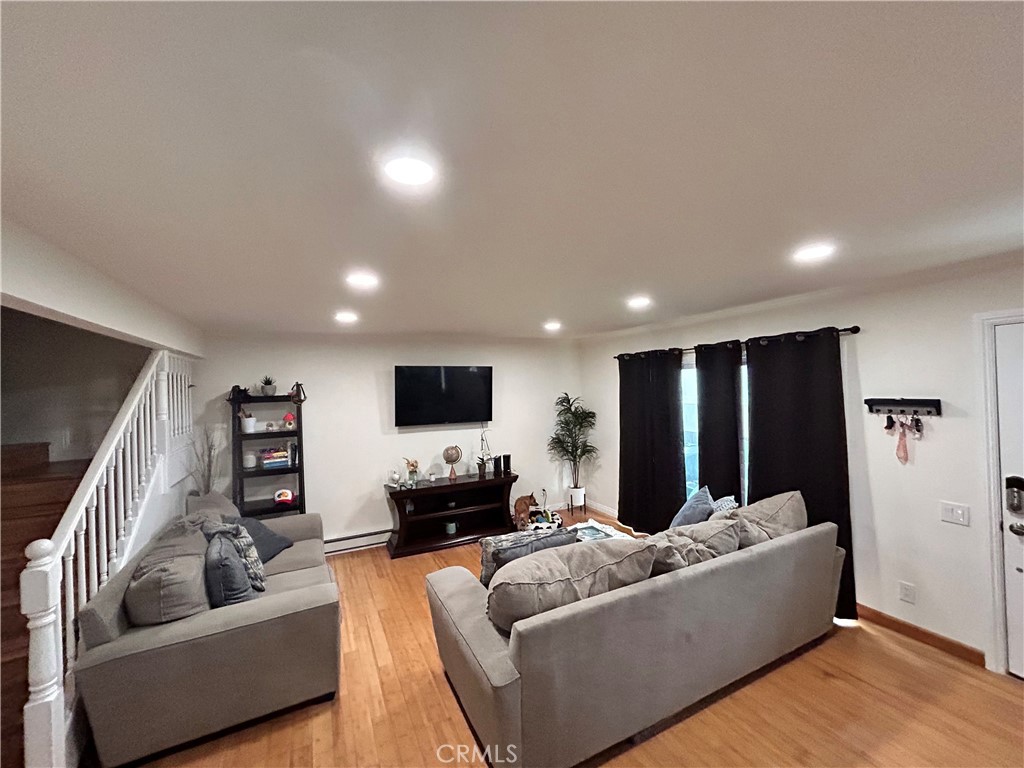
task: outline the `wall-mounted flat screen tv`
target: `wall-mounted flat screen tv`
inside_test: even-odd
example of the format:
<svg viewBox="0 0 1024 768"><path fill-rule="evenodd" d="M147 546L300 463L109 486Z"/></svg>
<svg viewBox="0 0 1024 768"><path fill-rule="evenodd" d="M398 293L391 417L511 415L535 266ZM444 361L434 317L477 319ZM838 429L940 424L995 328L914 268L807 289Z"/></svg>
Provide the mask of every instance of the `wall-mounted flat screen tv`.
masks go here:
<svg viewBox="0 0 1024 768"><path fill-rule="evenodd" d="M397 427L449 424L490 421L492 417L492 368L488 366L395 366L395 423Z"/></svg>

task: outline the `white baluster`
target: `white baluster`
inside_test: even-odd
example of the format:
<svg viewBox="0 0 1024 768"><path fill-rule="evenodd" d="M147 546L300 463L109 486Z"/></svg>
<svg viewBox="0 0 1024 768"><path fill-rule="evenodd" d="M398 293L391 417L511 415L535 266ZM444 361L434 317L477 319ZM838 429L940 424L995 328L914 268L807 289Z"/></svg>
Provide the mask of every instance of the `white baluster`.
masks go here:
<svg viewBox="0 0 1024 768"><path fill-rule="evenodd" d="M148 415L150 426L150 466L155 467L157 460L157 441L156 437L157 433L157 418L156 414L157 406L157 388L155 380L150 384L149 397L149 406Z"/></svg>
<svg viewBox="0 0 1024 768"><path fill-rule="evenodd" d="M65 657L69 668L75 657L76 653L74 631L74 619L76 612L76 602L74 578L74 568L75 540L71 538L63 556L63 583L65 619L64 623L65 631Z"/></svg>
<svg viewBox="0 0 1024 768"><path fill-rule="evenodd" d="M89 540L88 553L88 573L89 577L88 588L89 599L98 591L98 563L97 540L96 511L96 494L94 489L87 504L86 513L86 532Z"/></svg>
<svg viewBox="0 0 1024 768"><path fill-rule="evenodd" d="M116 503L116 468L115 464L116 460L112 458L105 470L105 481L106 501L108 574L113 575L117 569L118 545L118 529Z"/></svg>
<svg viewBox="0 0 1024 768"><path fill-rule="evenodd" d="M192 381L192 365L190 361L186 365L186 387L185 391L186 399L186 431L191 434L194 425L193 416Z"/></svg>
<svg viewBox="0 0 1024 768"><path fill-rule="evenodd" d="M76 549L75 554L76 575L75 584L77 595L77 609L80 610L86 604L88 597L87 591L86 566L87 554L85 540L86 521L84 514L79 520L76 527L75 536Z"/></svg>
<svg viewBox="0 0 1024 768"><path fill-rule="evenodd" d="M62 639L60 629L60 588L61 572L55 556L53 543L46 538L32 542L24 551L30 562L20 576L21 598L21 611L26 616L29 635L28 678L29 696L23 710L24 724L25 764L28 768L40 766L64 766L66 757L65 750L64 692L62 682Z"/></svg>
<svg viewBox="0 0 1024 768"><path fill-rule="evenodd" d="M151 476L154 460L153 450L154 436L152 418L152 381L147 386L145 393L144 401L143 416L145 423L146 444L145 449L147 472L147 477Z"/></svg>
<svg viewBox="0 0 1024 768"><path fill-rule="evenodd" d="M101 473L96 489L97 511L96 509L99 583L101 587L108 579L109 560L106 499L105 474Z"/></svg>
<svg viewBox="0 0 1024 768"><path fill-rule="evenodd" d="M106 476L111 471L109 466L99 473L99 480L96 482L97 512L103 522L102 529L106 537L106 571L113 576L118 570L118 521L111 503L111 495L110 490L106 484Z"/></svg>
<svg viewBox="0 0 1024 768"><path fill-rule="evenodd" d="M124 439L122 438L118 445L116 452L116 469L115 473L116 483L116 506L118 549L119 557L124 557L124 550L126 538L126 524L125 495L124 491L126 474L125 462Z"/></svg>
<svg viewBox="0 0 1024 768"><path fill-rule="evenodd" d="M124 483L123 490L124 498L125 532L126 536L130 535L132 529L133 511L133 500L132 489L134 476L132 446L132 435L129 422L129 426L124 433Z"/></svg>
<svg viewBox="0 0 1024 768"><path fill-rule="evenodd" d="M132 497L132 514L133 520L137 510L140 496L139 493L140 480L139 445L139 432L136 418L134 414L130 422L131 426L131 443L132 459L131 463L132 469L131 479Z"/></svg>

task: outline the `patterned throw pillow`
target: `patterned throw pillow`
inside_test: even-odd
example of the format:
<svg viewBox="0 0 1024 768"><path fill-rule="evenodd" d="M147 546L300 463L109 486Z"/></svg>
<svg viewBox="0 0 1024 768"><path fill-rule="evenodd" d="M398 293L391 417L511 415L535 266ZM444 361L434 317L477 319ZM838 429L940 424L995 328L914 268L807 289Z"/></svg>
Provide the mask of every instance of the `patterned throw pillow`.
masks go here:
<svg viewBox="0 0 1024 768"><path fill-rule="evenodd" d="M257 591L265 591L265 574L263 565L253 540L244 527L238 524L219 523L211 521L205 521L202 525L202 531L208 540L218 534L227 534L241 558L248 578L253 588Z"/></svg>
<svg viewBox="0 0 1024 768"><path fill-rule="evenodd" d="M736 502L735 497L730 495L718 499L713 502L713 516L721 514L723 515L728 512L739 507L739 504Z"/></svg>

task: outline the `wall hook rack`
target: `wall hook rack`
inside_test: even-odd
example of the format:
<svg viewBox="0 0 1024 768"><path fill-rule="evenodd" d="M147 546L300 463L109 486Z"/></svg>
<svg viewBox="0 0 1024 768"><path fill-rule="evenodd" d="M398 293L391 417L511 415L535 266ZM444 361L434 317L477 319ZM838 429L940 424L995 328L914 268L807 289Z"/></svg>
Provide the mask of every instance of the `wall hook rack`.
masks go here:
<svg viewBox="0 0 1024 768"><path fill-rule="evenodd" d="M905 398L870 398L863 401L871 414L914 416L942 416L941 399Z"/></svg>

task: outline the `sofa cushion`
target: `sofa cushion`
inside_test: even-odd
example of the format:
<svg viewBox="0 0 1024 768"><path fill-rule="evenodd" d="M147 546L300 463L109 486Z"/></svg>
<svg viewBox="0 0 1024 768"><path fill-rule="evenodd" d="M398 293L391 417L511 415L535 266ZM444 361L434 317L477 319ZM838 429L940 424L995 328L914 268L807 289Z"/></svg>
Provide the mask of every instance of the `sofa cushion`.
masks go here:
<svg viewBox="0 0 1024 768"><path fill-rule="evenodd" d="M652 569L652 575L659 575L684 568L691 565L713 559L716 555L714 551L704 544L695 541L682 533L682 527L676 527L649 537L644 540L656 546L655 559Z"/></svg>
<svg viewBox="0 0 1024 768"><path fill-rule="evenodd" d="M697 543L702 544L711 550L716 557L736 551L740 546L737 520L725 519L723 520L710 520L697 524L681 526L670 530L675 531Z"/></svg>
<svg viewBox="0 0 1024 768"><path fill-rule="evenodd" d="M492 622L501 629L509 631L516 621L647 579L651 573L657 547L647 539L611 539L573 546L565 546L542 550L513 561L498 571L491 581L487 602L487 613Z"/></svg>
<svg viewBox="0 0 1024 768"><path fill-rule="evenodd" d="M205 559L207 541L201 530L185 520L179 520L164 531L136 567L124 595L124 607L131 625L142 626L166 623L210 609L205 583Z"/></svg>
<svg viewBox="0 0 1024 768"><path fill-rule="evenodd" d="M224 516L223 521L230 524L240 524L248 533L253 540L260 559L264 564L268 562L285 550L293 545L293 540L274 531L258 519L234 516Z"/></svg>
<svg viewBox="0 0 1024 768"><path fill-rule="evenodd" d="M215 534L209 542L205 557L205 572L207 593L212 607L217 608L254 599L257 595L250 582L242 559L233 543L226 534Z"/></svg>
<svg viewBox="0 0 1024 768"><path fill-rule="evenodd" d="M671 521L669 528L674 528L685 525L707 521L714 511L714 503L707 487L703 486L687 499Z"/></svg>
<svg viewBox="0 0 1024 768"><path fill-rule="evenodd" d="M750 505L733 510L730 514L740 516L757 526L771 539L807 528L807 514L804 500L800 491L790 491L767 498Z"/></svg>
<svg viewBox="0 0 1024 768"><path fill-rule="evenodd" d="M190 515L198 515L210 520L221 521L224 516L240 517L240 513L237 507L226 497L222 493L212 492L201 496L186 496L186 513Z"/></svg>
<svg viewBox="0 0 1024 768"><path fill-rule="evenodd" d="M293 590L302 589L324 583L333 583L330 566L323 564L318 566L276 574L267 578L265 595L271 595Z"/></svg>
<svg viewBox="0 0 1024 768"><path fill-rule="evenodd" d="M741 509L733 509L713 514L710 521L729 520L735 521L739 539L739 548L744 549L770 540L768 534L754 522L743 516Z"/></svg>
<svg viewBox="0 0 1024 768"><path fill-rule="evenodd" d="M536 537L530 537L518 542L510 542L506 545L495 548L491 555L494 566L490 574L493 578L493 573L514 560L541 550L572 544L576 542L576 530L563 528L552 531L545 531L543 535ZM484 583L484 575L482 570L480 582L489 587L489 580Z"/></svg>
<svg viewBox="0 0 1024 768"><path fill-rule="evenodd" d="M325 564L324 545L320 539L307 539L309 540L296 541L293 546L282 552L264 567L264 573L268 578L278 574L320 566Z"/></svg>

